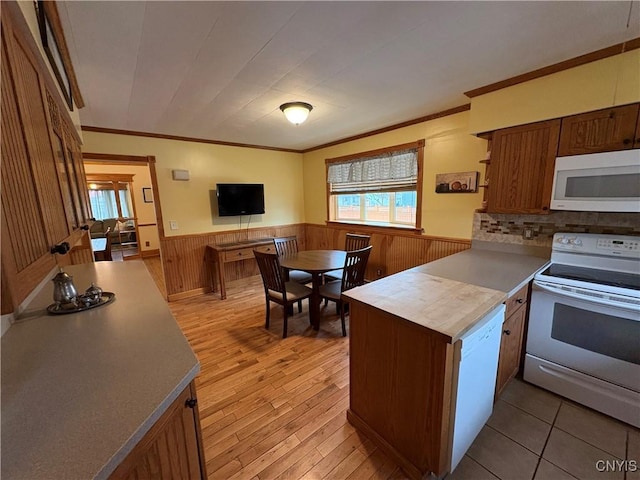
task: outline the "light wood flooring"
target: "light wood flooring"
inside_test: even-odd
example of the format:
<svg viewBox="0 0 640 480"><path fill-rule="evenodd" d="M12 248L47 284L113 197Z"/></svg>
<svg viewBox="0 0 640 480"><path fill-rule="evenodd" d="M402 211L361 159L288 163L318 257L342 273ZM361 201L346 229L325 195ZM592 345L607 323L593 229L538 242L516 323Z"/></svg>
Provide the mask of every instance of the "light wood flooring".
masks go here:
<svg viewBox="0 0 640 480"><path fill-rule="evenodd" d="M320 332L313 331L308 324L306 301L302 314L296 313L289 321L289 338L282 340L282 311L280 306L272 306L271 329L264 329L264 294L259 276L243 281L229 283L227 300L220 300L216 293L169 303L171 309L201 363L201 371L196 380L207 470L210 479L245 479L250 480L281 479L406 479L402 471L364 436L347 423L345 413L348 406L348 339L341 336L339 319L332 304L323 309ZM640 434L638 430L516 379L510 383L494 407L494 413L454 473L450 480L539 480L612 478L631 480L633 472L597 472L596 461L614 459L640 461ZM162 292L164 288L160 257L143 259Z"/></svg>
<svg viewBox="0 0 640 480"><path fill-rule="evenodd" d="M296 313L289 321L289 338L282 340L281 306L273 306L270 331L264 329L264 296L260 279L254 276L239 288L230 285L228 298L223 301L211 295L169 304L172 310L200 360L202 369L197 381L204 447L209 478L271 479L276 478L368 478L377 473L376 478L389 478L397 467L347 422L345 413L348 406L348 340L341 335L338 319L331 304L326 309L332 312L324 317L319 333L309 327L306 304L301 315Z"/></svg>
<svg viewBox="0 0 640 480"><path fill-rule="evenodd" d="M228 283L228 299L222 301L216 293L168 303L201 363L201 371L196 380L207 470L210 479L345 478L405 478L401 469L345 420L348 403L348 338L342 337L339 318L332 303L323 308L321 327L317 333L309 326L306 301L301 314L296 312L289 320L289 338L282 340L282 308L272 303L271 326L268 331L264 328L265 312L264 295L260 278L254 277L248 280ZM159 258L144 259L153 276L158 278Z"/></svg>

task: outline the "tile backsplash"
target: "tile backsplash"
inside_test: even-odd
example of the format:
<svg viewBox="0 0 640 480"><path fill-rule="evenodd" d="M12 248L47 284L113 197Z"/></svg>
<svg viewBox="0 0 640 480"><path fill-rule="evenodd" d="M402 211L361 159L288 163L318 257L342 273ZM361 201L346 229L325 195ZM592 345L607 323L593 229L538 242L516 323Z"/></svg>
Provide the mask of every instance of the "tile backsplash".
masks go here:
<svg viewBox="0 0 640 480"><path fill-rule="evenodd" d="M547 215L524 215L475 213L474 218L472 239L476 240L533 246L550 247L554 233L559 232L612 234L640 236L640 213L609 213L587 212L566 212L554 212ZM525 228L530 228L533 232L533 239L523 239L523 232Z"/></svg>

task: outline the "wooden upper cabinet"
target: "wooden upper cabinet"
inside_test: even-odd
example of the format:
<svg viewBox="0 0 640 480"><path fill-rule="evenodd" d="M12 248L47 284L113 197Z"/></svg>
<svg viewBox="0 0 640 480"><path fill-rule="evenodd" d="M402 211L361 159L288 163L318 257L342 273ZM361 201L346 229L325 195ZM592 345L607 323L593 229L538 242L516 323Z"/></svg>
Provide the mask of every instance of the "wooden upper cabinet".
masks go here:
<svg viewBox="0 0 640 480"><path fill-rule="evenodd" d="M50 253L51 247L65 240L74 246L86 233L78 228L83 225L90 213L78 137L73 129L71 119L42 57L16 3L7 2L0 18L2 42L1 75L1 162L2 250L1 254L3 275L5 279L2 313L9 313L18 306L52 269L59 262L68 262L68 256L60 260Z"/></svg>
<svg viewBox="0 0 640 480"><path fill-rule="evenodd" d="M634 148L634 137L639 144L636 126L638 122L639 103L625 106L610 108L562 118L562 127L558 152L558 156L566 156L602 152L629 149Z"/></svg>
<svg viewBox="0 0 640 480"><path fill-rule="evenodd" d="M75 230L85 224L91 216L85 176L79 144L71 132L73 127L69 126L69 122L64 120L60 114L59 108L50 93L46 91L48 108L47 112L50 125L51 140L54 150L58 173L58 181L60 185L66 218L71 228Z"/></svg>
<svg viewBox="0 0 640 480"><path fill-rule="evenodd" d="M493 132L491 160L491 175L488 182L488 213L512 213L535 214L549 213L555 160L560 132L561 120L557 119L499 130Z"/></svg>

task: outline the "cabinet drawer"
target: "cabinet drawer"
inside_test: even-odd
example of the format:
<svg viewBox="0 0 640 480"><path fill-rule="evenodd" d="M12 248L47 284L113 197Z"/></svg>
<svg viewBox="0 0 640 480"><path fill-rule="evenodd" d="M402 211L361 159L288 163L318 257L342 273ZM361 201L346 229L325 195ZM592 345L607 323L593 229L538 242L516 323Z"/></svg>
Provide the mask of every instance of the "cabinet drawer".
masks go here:
<svg viewBox="0 0 640 480"><path fill-rule="evenodd" d="M221 253L222 260L224 263L237 261L255 258L253 251L255 248L262 252L268 252L270 253L275 251L273 245L265 245L258 247L249 247L235 250L231 250L227 251Z"/></svg>
<svg viewBox="0 0 640 480"><path fill-rule="evenodd" d="M261 246L256 248L256 250L257 250L264 253L275 253L275 247L272 245L264 245L266 246Z"/></svg>
<svg viewBox="0 0 640 480"><path fill-rule="evenodd" d="M222 256L223 262L230 262L237 261L254 258L253 248L245 248L241 249L222 252Z"/></svg>
<svg viewBox="0 0 640 480"><path fill-rule="evenodd" d="M529 284L526 284L519 290L516 293L509 297L505 303L506 307L505 317L507 318L513 313L522 305L528 301L528 290Z"/></svg>

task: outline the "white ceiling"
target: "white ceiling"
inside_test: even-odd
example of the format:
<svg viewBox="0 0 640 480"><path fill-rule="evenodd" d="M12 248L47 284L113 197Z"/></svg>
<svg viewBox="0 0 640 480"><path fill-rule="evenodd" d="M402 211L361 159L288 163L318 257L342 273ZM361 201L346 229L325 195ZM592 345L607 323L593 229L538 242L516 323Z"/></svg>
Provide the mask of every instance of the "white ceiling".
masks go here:
<svg viewBox="0 0 640 480"><path fill-rule="evenodd" d="M452 2L314 2L58 1L58 8L85 105L79 114L83 125L294 149L304 149L410 120L468 103L464 92L640 36L640 3L627 1L579 2ZM282 103L301 100L315 106L307 122L297 127L288 123L278 108Z"/></svg>

